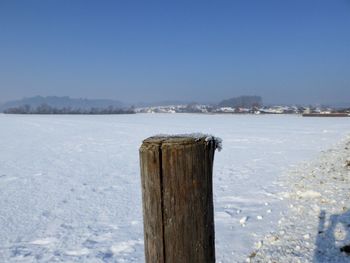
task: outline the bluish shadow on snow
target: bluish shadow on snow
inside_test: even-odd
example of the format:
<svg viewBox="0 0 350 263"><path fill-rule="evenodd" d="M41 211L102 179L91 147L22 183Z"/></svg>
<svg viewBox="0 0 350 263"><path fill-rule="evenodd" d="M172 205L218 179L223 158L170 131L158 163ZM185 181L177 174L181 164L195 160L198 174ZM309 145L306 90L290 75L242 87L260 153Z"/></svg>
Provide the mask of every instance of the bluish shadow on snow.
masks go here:
<svg viewBox="0 0 350 263"><path fill-rule="evenodd" d="M329 220L327 220L325 211L321 210L319 217L319 223L317 236L316 241L316 247L313 262L317 263L338 262L336 263L350 262L350 255L345 253L346 252L341 252L341 248L346 245L350 245L350 210L347 211L341 214L334 214L329 216Z"/></svg>

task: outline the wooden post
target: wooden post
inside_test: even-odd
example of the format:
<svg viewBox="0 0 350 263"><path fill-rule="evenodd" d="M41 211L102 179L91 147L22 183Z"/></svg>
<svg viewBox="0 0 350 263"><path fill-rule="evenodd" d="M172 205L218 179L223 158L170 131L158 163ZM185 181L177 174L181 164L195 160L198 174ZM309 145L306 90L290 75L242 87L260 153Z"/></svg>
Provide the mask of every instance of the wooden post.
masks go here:
<svg viewBox="0 0 350 263"><path fill-rule="evenodd" d="M219 146L217 141L214 137L200 136L158 136L145 139L140 149L140 158L143 202L145 257L147 263L215 263L214 225L212 181L213 162L215 149Z"/></svg>

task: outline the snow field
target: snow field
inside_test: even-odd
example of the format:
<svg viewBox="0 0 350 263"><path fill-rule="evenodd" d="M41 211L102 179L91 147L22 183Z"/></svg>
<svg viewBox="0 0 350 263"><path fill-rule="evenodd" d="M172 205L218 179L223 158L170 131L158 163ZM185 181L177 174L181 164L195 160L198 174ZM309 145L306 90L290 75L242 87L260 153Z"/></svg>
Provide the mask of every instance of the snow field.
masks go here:
<svg viewBox="0 0 350 263"><path fill-rule="evenodd" d="M143 262L143 244L142 211L138 150L143 139L156 134L194 133L198 132L215 135L223 139L223 150L215 154L214 171L214 195L217 262L243 262L259 242L278 225L280 219L288 209L287 197L277 194L286 191L287 186L280 179L283 174L301 162L316 158L321 150L325 150L338 141L349 131L350 125L348 119L304 118L296 116L256 116L173 114L146 114L102 116L22 116L0 115L0 262Z"/></svg>

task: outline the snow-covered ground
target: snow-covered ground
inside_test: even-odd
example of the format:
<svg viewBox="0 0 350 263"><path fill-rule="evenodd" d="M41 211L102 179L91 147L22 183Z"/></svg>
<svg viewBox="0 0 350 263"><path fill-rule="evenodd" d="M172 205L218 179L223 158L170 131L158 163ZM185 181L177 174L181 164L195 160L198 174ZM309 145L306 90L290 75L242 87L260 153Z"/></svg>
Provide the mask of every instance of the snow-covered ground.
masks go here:
<svg viewBox="0 0 350 263"><path fill-rule="evenodd" d="M304 118L296 116L210 115L180 114L150 114L95 116L56 116L0 115L0 262L143 262L143 240L141 195L138 150L142 140L149 136L162 133L191 133L195 132L210 133L223 139L223 150L216 153L214 167L214 194L217 262L243 262L255 247L257 242L276 229L280 219L288 210L288 202L280 194L286 187L281 180L283 173L304 161L311 160L340 140L350 131L350 121L346 118Z"/></svg>
<svg viewBox="0 0 350 263"><path fill-rule="evenodd" d="M319 159L300 165L281 178L281 184L285 186L286 191L276 194L289 202L289 208L281 217L275 230L268 234L257 244L257 248L251 253L251 262L284 262L289 263L298 262L331 263L343 263L350 262L349 249L347 254L342 252L342 248L350 245L350 173L350 136L337 146L322 153Z"/></svg>

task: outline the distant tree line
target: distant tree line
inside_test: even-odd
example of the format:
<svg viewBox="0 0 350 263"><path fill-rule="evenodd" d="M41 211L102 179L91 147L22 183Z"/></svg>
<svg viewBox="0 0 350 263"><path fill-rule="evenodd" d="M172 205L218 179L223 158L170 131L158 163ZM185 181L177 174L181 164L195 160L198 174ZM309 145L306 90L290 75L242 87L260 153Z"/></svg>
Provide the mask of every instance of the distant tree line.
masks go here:
<svg viewBox="0 0 350 263"><path fill-rule="evenodd" d="M60 108L56 108L46 104L43 104L37 107L31 107L30 105L26 105L5 109L3 112L7 114L88 114L92 115L105 114L135 114L133 107L126 109L117 108L112 106L105 108L92 108L86 109L66 107Z"/></svg>

